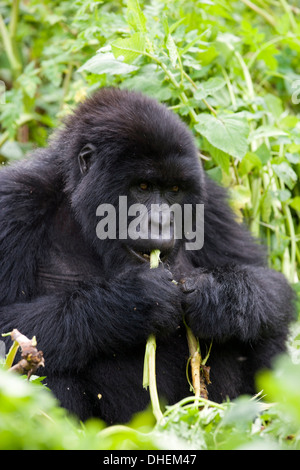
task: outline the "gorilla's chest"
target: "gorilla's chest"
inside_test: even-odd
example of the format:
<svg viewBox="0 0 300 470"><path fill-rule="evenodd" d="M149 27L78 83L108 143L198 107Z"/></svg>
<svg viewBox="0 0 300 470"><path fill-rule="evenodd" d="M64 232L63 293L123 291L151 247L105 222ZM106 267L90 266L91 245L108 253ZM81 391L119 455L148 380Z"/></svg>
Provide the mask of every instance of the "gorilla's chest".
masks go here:
<svg viewBox="0 0 300 470"><path fill-rule="evenodd" d="M49 229L48 236L48 247L45 251L44 258L40 260L38 264L37 279L38 283L44 292L64 290L69 287L91 280L98 281L103 279L102 268L99 258L97 258L91 248L86 242L77 223L70 217L68 212L65 208L61 208L55 216Z"/></svg>

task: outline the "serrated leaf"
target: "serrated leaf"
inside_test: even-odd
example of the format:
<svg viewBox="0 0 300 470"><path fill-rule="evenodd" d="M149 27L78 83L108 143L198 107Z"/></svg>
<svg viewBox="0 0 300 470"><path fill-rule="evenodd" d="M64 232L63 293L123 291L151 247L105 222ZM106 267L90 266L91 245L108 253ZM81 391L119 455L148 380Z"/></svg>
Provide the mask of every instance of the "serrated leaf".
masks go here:
<svg viewBox="0 0 300 470"><path fill-rule="evenodd" d="M127 3L127 17L128 23L132 26L135 31L144 33L147 31L146 28L146 19L140 7L139 2L138 0L128 0Z"/></svg>
<svg viewBox="0 0 300 470"><path fill-rule="evenodd" d="M288 134L280 129L277 128L272 126L260 126L249 135L249 142L251 142L255 140L267 137L273 137L284 136L288 135Z"/></svg>
<svg viewBox="0 0 300 470"><path fill-rule="evenodd" d="M137 74L133 74L128 78L124 84L125 88L145 93L152 97L153 97L160 101L166 101L170 100L172 96L172 92L168 84L164 80L164 72L158 69L155 64L147 64L144 66L139 68L139 72ZM123 84L120 84L121 88L123 87Z"/></svg>
<svg viewBox="0 0 300 470"><path fill-rule="evenodd" d="M87 61L84 65L80 67L79 72L85 70L95 74L104 74L106 73L112 75L121 75L125 74L130 73L138 69L138 67L125 63L119 59L115 58L113 53L109 52L101 53L103 52L98 52L97 54Z"/></svg>
<svg viewBox="0 0 300 470"><path fill-rule="evenodd" d="M210 95L212 95L217 91L223 88L226 84L225 80L220 77L215 77L211 78L205 82L203 82L199 85L197 90L194 94L195 99L200 100L204 99L205 98Z"/></svg>
<svg viewBox="0 0 300 470"><path fill-rule="evenodd" d="M212 145L207 139L204 139L204 144L205 148L210 154L217 165L221 167L223 171L227 174L229 174L230 162L230 155L226 153Z"/></svg>
<svg viewBox="0 0 300 470"><path fill-rule="evenodd" d="M249 132L249 127L247 122L242 113L224 115L219 117L217 117L204 113L197 116L198 124L195 125L196 130L202 135L215 147L232 156L241 160L248 150L248 142L247 140Z"/></svg>
<svg viewBox="0 0 300 470"><path fill-rule="evenodd" d="M291 189L293 189L296 183L298 178L296 173L295 172L287 162L283 162L279 164L272 164L272 167L277 176Z"/></svg>
<svg viewBox="0 0 300 470"><path fill-rule="evenodd" d="M171 35L169 34L167 38L166 45L166 46L168 50L170 59L173 67L175 67L177 61L178 55L177 48L175 43Z"/></svg>
<svg viewBox="0 0 300 470"><path fill-rule="evenodd" d="M146 42L145 35L142 33L135 33L129 38L115 40L111 45L112 51L116 59L122 55L126 63L130 63L142 54L145 50L145 46Z"/></svg>

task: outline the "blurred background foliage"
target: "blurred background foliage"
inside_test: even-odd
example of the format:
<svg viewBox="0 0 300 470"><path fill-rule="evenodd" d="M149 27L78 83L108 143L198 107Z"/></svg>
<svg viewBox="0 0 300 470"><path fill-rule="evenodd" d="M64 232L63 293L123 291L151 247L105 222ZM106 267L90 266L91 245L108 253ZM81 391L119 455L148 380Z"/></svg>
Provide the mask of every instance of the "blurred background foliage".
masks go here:
<svg viewBox="0 0 300 470"><path fill-rule="evenodd" d="M85 0L0 0L0 163L4 165L25 157L26 152L47 144L47 139L67 114L90 93L103 86L114 86L142 91L164 102L188 124L198 141L199 157L211 177L228 188L232 206L239 220L249 226L253 234L266 244L270 266L284 273L298 292L300 268L300 112L300 6L298 0L144 0L105 1ZM7 379L7 373L0 374L0 448L50 448L90 447L162 448L164 440L156 433L171 434L182 443L200 448L236 448L247 445L298 448L300 414L299 379L300 323L294 323L289 344L289 357L279 363L274 373L266 373L259 378L258 389L264 388L280 404L266 409L257 400L241 399L233 403L206 406L200 414L192 403L180 404L168 412L164 426L154 428L148 412L140 416L130 428L103 428L103 424L95 421L79 427L58 408L48 393L12 378ZM103 438L99 445L98 432ZM150 434L140 433L147 428Z"/></svg>

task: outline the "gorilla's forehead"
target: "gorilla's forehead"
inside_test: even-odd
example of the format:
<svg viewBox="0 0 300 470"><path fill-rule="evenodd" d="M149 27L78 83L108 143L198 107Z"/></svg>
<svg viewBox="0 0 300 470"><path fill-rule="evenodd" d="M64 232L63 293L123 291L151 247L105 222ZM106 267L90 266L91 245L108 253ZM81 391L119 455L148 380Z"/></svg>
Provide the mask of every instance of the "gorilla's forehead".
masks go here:
<svg viewBox="0 0 300 470"><path fill-rule="evenodd" d="M141 155L160 159L165 155L189 153L195 152L193 138L187 126L171 111L164 105L159 103L155 100L139 93L116 89L101 89L90 98L80 105L69 121L69 127L73 128L79 139L92 142L98 146L109 145L116 148L120 147L133 155Z"/></svg>

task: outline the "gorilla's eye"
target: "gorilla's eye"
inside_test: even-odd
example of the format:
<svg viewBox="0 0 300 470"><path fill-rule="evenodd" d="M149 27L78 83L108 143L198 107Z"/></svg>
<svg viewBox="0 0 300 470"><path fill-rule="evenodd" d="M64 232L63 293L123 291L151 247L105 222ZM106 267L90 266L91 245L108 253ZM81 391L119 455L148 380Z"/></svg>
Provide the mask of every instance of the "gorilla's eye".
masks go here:
<svg viewBox="0 0 300 470"><path fill-rule="evenodd" d="M177 185L173 185L172 188L173 193L174 192L178 192L179 190L179 186Z"/></svg>
<svg viewBox="0 0 300 470"><path fill-rule="evenodd" d="M140 189L145 190L149 189L149 185L145 182L143 182L139 184Z"/></svg>

